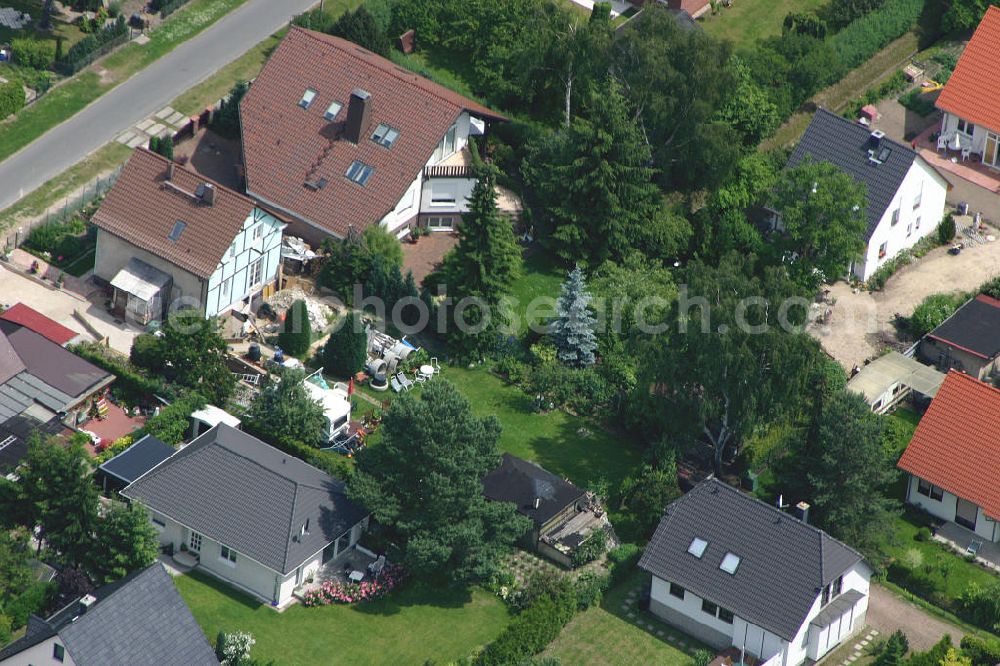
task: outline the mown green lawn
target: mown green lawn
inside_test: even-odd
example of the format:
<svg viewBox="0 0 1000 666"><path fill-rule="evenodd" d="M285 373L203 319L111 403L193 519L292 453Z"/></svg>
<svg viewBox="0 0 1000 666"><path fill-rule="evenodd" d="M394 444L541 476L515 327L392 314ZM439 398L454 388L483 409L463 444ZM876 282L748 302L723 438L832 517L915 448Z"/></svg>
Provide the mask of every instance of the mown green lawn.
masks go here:
<svg viewBox="0 0 1000 666"><path fill-rule="evenodd" d="M468 591L428 586L407 585L385 599L354 606L336 605L312 608L295 605L280 614L204 574L195 572L175 579L178 589L208 638L214 644L218 632L248 631L257 639L251 655L263 664L271 660L283 666L312 666L316 664L420 664L430 661L447 663L467 656L475 649L493 640L509 621L509 611L498 598L478 588Z"/></svg>
<svg viewBox="0 0 1000 666"><path fill-rule="evenodd" d="M567 272L552 255L542 252L536 252L524 260L519 277L514 282L511 287L512 308L514 317L513 328L519 334L523 334L529 329L529 325L539 323L545 316L546 311L551 312L551 308L545 308L532 313L527 310L532 302L539 303L538 299L547 298L553 304L559 295L561 284L565 280Z"/></svg>
<svg viewBox="0 0 1000 666"><path fill-rule="evenodd" d="M608 592L601 604L578 615L564 628L559 637L548 646L543 656L557 658L562 664L573 665L631 666L638 664L655 664L663 666L687 666L693 663L692 654L703 647L691 638L656 620L654 616L639 610L632 604L628 609L637 614L636 618L653 625L653 631L638 627L622 608L629 590L648 587L650 576L638 570L622 584ZM678 647L680 639L687 645L683 650ZM669 642L667 636L674 637L674 643ZM663 631L663 636L656 635L655 631Z"/></svg>
<svg viewBox="0 0 1000 666"><path fill-rule="evenodd" d="M827 0L734 0L730 8L721 7L717 16L707 12L699 18L706 32L716 37L731 40L736 47L748 46L761 39L781 34L783 21L786 15L792 12L804 12L813 11L825 4Z"/></svg>

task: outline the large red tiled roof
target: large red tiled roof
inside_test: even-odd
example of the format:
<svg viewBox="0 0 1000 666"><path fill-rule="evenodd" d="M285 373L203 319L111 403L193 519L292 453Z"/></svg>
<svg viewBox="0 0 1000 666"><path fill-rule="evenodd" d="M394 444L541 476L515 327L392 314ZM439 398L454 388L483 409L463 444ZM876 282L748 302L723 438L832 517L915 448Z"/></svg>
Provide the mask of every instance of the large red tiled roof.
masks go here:
<svg viewBox="0 0 1000 666"><path fill-rule="evenodd" d="M400 67L348 41L293 26L241 102L240 112L248 193L343 238L351 225L359 230L378 222L396 206L462 110L486 119L504 119L486 107ZM341 136L351 94L356 88L370 93L370 122L357 146ZM368 138L381 122L400 132L392 148L384 148ZM366 185L362 186L344 176L355 159L375 168ZM324 114L334 100L344 105L332 123L324 119ZM307 110L298 105L306 89L316 90L316 98ZM310 189L304 183L324 178L327 182L321 190Z"/></svg>
<svg viewBox="0 0 1000 666"><path fill-rule="evenodd" d="M0 320L11 322L29 329L51 341L61 346L76 338L79 334L46 316L23 303L18 303L0 314Z"/></svg>
<svg viewBox="0 0 1000 666"><path fill-rule="evenodd" d="M1000 97L1000 7L990 6L961 56L955 69L938 98L937 107L957 115L978 125L984 126L994 131L1000 131L1000 106L997 102Z"/></svg>
<svg viewBox="0 0 1000 666"><path fill-rule="evenodd" d="M202 278L211 276L255 207L252 200L187 168L174 164L173 175L168 185L168 159L144 149L137 149L130 159L92 220L97 227L140 247ZM215 186L214 204L209 205L194 195L200 186L207 183ZM186 223L176 242L169 238L178 220Z"/></svg>
<svg viewBox="0 0 1000 666"><path fill-rule="evenodd" d="M1000 475L1000 431L996 426L1000 416L1000 390L963 373L951 370L919 424L909 445L898 463L899 468L980 506L989 516L1000 518L1000 484L996 483Z"/></svg>

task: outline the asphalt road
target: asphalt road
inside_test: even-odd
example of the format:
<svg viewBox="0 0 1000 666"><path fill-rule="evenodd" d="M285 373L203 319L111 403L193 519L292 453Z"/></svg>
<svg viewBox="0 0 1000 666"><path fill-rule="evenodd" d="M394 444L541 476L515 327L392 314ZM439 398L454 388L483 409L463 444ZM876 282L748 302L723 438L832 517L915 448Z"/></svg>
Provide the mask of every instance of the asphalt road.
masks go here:
<svg viewBox="0 0 1000 666"><path fill-rule="evenodd" d="M204 80L288 23L291 18L313 6L317 0L250 0L199 34L99 98L87 107L0 164L0 210L4 209L112 140L123 131L160 110L185 91Z"/></svg>

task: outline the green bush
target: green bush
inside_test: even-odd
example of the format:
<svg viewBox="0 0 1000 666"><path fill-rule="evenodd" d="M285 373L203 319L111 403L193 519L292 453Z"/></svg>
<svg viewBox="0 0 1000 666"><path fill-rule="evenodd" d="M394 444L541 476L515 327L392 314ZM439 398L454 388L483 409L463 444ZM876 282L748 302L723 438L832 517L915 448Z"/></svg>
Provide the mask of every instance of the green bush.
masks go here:
<svg viewBox="0 0 1000 666"><path fill-rule="evenodd" d="M608 535L606 530L602 528L598 528L592 532L589 538L579 545L572 555L571 560L573 568L578 568L596 560L606 552Z"/></svg>
<svg viewBox="0 0 1000 666"><path fill-rule="evenodd" d="M13 61L24 67L40 70L47 69L52 63L54 59L54 45L48 41L42 41L29 38L12 39L11 46Z"/></svg>
<svg viewBox="0 0 1000 666"><path fill-rule="evenodd" d="M924 526L919 528L915 537L915 540L922 542L927 542L931 540L932 536L931 530L928 527Z"/></svg>
<svg viewBox="0 0 1000 666"><path fill-rule="evenodd" d="M88 35L72 46L64 57L56 63L56 69L61 73L68 76L75 73L92 62L98 57L108 52L127 41L129 37L129 29L124 16L119 16L114 22Z"/></svg>
<svg viewBox="0 0 1000 666"><path fill-rule="evenodd" d="M512 664L518 664L540 652L559 635L562 629L576 613L578 606L578 598L575 590L568 581L552 594L543 594L532 600L531 604L513 619L504 630L476 659L476 664L482 666L506 666Z"/></svg>
<svg viewBox="0 0 1000 666"><path fill-rule="evenodd" d="M960 646L964 655L970 658L975 666L993 666L1000 663L1000 640L993 638L987 638L970 634L965 636L961 639Z"/></svg>
<svg viewBox="0 0 1000 666"><path fill-rule="evenodd" d="M130 403L147 402L157 395L167 400L175 400L181 395L175 386L169 384L159 377L148 377L125 357L110 351L98 343L83 342L72 347L71 351L116 376L114 390L121 392Z"/></svg>
<svg viewBox="0 0 1000 666"><path fill-rule="evenodd" d="M940 244L950 243L954 238L956 234L956 226L953 215L952 213L948 213L942 220L937 229L938 237Z"/></svg>
<svg viewBox="0 0 1000 666"><path fill-rule="evenodd" d="M23 87L21 81L16 76L9 81L0 85L0 119L6 118L18 112L25 106L26 100Z"/></svg>
<svg viewBox="0 0 1000 666"><path fill-rule="evenodd" d="M295 300L286 314L282 331L278 337L278 345L287 353L293 356L300 356L308 352L312 339L311 325L306 304L304 300Z"/></svg>
<svg viewBox="0 0 1000 666"><path fill-rule="evenodd" d="M908 84L905 74L899 69L888 79L879 85L868 89L861 97L848 103L844 116L852 120L859 117L861 108L866 105L875 104L880 101L888 98L905 90Z"/></svg>
<svg viewBox="0 0 1000 666"><path fill-rule="evenodd" d="M898 101L905 107L923 117L930 115L936 108L934 100L930 98L929 94L923 93L918 87L899 97Z"/></svg>
<svg viewBox="0 0 1000 666"><path fill-rule="evenodd" d="M828 39L827 43L837 55L845 71L855 68L869 59L880 50L915 26L924 8L925 0L896 0L859 18Z"/></svg>
<svg viewBox="0 0 1000 666"><path fill-rule="evenodd" d="M163 356L162 348L163 340L161 336L147 333L141 334L134 339L129 358L135 366L146 369L156 370L161 363Z"/></svg>
<svg viewBox="0 0 1000 666"><path fill-rule="evenodd" d="M25 626L30 615L37 613L46 607L57 589L55 583L35 581L12 600L4 609L4 613L10 618L11 627L14 631Z"/></svg>
<svg viewBox="0 0 1000 666"><path fill-rule="evenodd" d="M941 324L956 311L958 307L967 300L967 294L932 294L924 299L916 308L908 320L908 327L915 338L920 338Z"/></svg>
<svg viewBox="0 0 1000 666"><path fill-rule="evenodd" d="M320 353L321 361L325 371L339 377L349 377L365 369L367 358L367 334L356 313L349 313L334 331L330 335Z"/></svg>
<svg viewBox="0 0 1000 666"><path fill-rule="evenodd" d="M991 631L1000 621L1000 582L984 586L974 583L970 583L960 596L957 603L959 616L973 624Z"/></svg>
<svg viewBox="0 0 1000 666"><path fill-rule="evenodd" d="M616 585L629 576L635 568L643 552L642 548L638 545L630 543L624 543L612 549L608 552L608 562L610 566L612 581Z"/></svg>
<svg viewBox="0 0 1000 666"><path fill-rule="evenodd" d="M206 401L200 394L191 393L160 410L159 414L149 419L144 426L133 434L133 438L137 440L147 433L168 444L176 446L186 439L190 428L190 415L195 411L205 406Z"/></svg>
<svg viewBox="0 0 1000 666"><path fill-rule="evenodd" d="M609 575L590 571L582 573L578 576L575 583L577 592L577 602L579 610L585 610L600 603L604 594L610 586L611 578Z"/></svg>
<svg viewBox="0 0 1000 666"><path fill-rule="evenodd" d="M703 649L698 649L692 657L692 666L706 666L714 659L715 655L711 650Z"/></svg>
<svg viewBox="0 0 1000 666"><path fill-rule="evenodd" d="M543 396L557 406L568 406L578 413L585 414L594 414L603 406L608 404L614 396L614 389L595 368L574 369L555 362L545 362L532 369L525 379L525 389L531 394Z"/></svg>
<svg viewBox="0 0 1000 666"><path fill-rule="evenodd" d="M223 99L212 119L211 126L212 130L225 138L238 139L240 131L239 110L239 105L249 88L249 83L245 81L238 81L233 87L225 99Z"/></svg>
<svg viewBox="0 0 1000 666"><path fill-rule="evenodd" d="M5 645L11 641L12 635L12 622L10 617L4 614L0 613L0 645Z"/></svg>

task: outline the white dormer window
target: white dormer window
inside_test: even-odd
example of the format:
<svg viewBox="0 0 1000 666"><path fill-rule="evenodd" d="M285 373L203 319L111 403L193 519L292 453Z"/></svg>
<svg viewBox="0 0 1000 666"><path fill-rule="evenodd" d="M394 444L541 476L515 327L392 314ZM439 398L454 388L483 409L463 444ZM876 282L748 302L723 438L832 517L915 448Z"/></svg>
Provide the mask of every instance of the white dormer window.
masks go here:
<svg viewBox="0 0 1000 666"><path fill-rule="evenodd" d="M383 124L378 125L371 137L374 142L386 148L391 148L393 144L399 135L398 131L383 123Z"/></svg>
<svg viewBox="0 0 1000 666"><path fill-rule="evenodd" d="M722 561L719 568L731 575L735 574L741 561L740 557L730 552L727 552Z"/></svg>
<svg viewBox="0 0 1000 666"><path fill-rule="evenodd" d="M307 88L303 94L299 104L303 109L309 109L316 97L317 91L311 88Z"/></svg>
<svg viewBox="0 0 1000 666"><path fill-rule="evenodd" d="M341 109L343 105L337 101L333 101L328 107L324 114L324 120L331 121L335 119Z"/></svg>
<svg viewBox="0 0 1000 666"><path fill-rule="evenodd" d="M689 546L688 551L691 554L700 559L703 555L707 547L708 542L700 538L695 537Z"/></svg>

